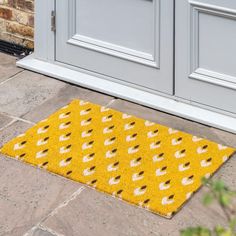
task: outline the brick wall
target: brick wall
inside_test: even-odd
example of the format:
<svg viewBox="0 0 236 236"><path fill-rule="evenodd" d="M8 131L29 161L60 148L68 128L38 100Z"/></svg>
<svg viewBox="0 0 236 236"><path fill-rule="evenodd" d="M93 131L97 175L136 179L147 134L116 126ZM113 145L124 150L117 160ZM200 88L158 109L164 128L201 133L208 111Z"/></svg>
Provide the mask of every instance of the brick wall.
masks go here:
<svg viewBox="0 0 236 236"><path fill-rule="evenodd" d="M34 27L33 29L34 21L34 0L0 0L0 39L10 42L13 42L20 45L24 46L28 48L33 48L33 43Z"/></svg>

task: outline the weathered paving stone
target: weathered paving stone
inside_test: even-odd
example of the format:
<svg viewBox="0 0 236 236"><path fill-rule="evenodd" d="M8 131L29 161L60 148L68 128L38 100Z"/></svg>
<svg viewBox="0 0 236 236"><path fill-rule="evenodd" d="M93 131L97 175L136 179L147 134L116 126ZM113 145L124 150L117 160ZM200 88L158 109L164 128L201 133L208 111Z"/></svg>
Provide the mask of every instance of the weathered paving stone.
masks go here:
<svg viewBox="0 0 236 236"><path fill-rule="evenodd" d="M43 230L39 228L37 228L32 232L27 235L28 236L55 236L55 234L53 234L47 231L48 230Z"/></svg>
<svg viewBox="0 0 236 236"><path fill-rule="evenodd" d="M33 125L21 121L17 121L15 122L9 126L3 129L0 133L0 147L4 144L9 141L13 138L23 133L29 128Z"/></svg>
<svg viewBox="0 0 236 236"><path fill-rule="evenodd" d="M11 118L3 114L0 114L0 129L1 129L11 122L13 120Z"/></svg>
<svg viewBox="0 0 236 236"><path fill-rule="evenodd" d="M80 187L79 184L73 182L59 177L12 159L6 157L0 154L0 231L0 235L8 236L17 236L22 235L44 218L54 209L71 195Z"/></svg>
<svg viewBox="0 0 236 236"><path fill-rule="evenodd" d="M0 112L4 112L14 116L20 117L27 113L34 108L38 106L55 95L65 84L65 83L39 74L27 71L23 71L23 72L13 78L0 86Z"/></svg>
<svg viewBox="0 0 236 236"><path fill-rule="evenodd" d="M37 122L48 117L48 116L69 103L74 99L79 99L86 100L97 103L101 105L106 105L109 101L113 99L112 97L89 90L78 86L74 86L69 84L59 90L57 94L55 94L52 98L45 101L45 102L38 106L34 109L27 113L23 118L30 121Z"/></svg>
<svg viewBox="0 0 236 236"><path fill-rule="evenodd" d="M90 91L86 94L87 95L81 98L83 99L93 103L98 104L104 106L109 104L107 103L109 103L114 100L114 97L111 96L106 94L100 93L92 90L88 90Z"/></svg>
<svg viewBox="0 0 236 236"><path fill-rule="evenodd" d="M17 58L14 57L0 52L0 83L6 80L23 70L24 69L18 68L15 66Z"/></svg>
<svg viewBox="0 0 236 236"><path fill-rule="evenodd" d="M203 189L195 194L193 198L184 206L185 207L171 219L165 219L159 216L116 199L104 194L91 189L85 189L78 197L63 208L62 208L53 216L48 218L43 222L41 224L42 226L56 231L58 234L74 236L89 236L93 235L100 236L108 235L117 236L140 236L165 235L175 236L179 235L179 231L184 228L191 226L201 225L211 227L218 223L226 223L222 213L217 205L214 205L210 210L201 204L203 193L207 189Z"/></svg>
<svg viewBox="0 0 236 236"><path fill-rule="evenodd" d="M80 185L76 183L51 174L21 162L12 159L0 154L0 231L0 235L18 236L21 235L35 225L40 220L47 216L47 214L55 208L80 187ZM23 133L27 129L33 125L21 121L17 121L0 132L0 146L19 134Z"/></svg>
<svg viewBox="0 0 236 236"><path fill-rule="evenodd" d="M213 128L210 128L212 133L218 137L219 141L219 142L227 144L227 145L231 145L232 147L236 147L236 134L231 133L221 130Z"/></svg>
<svg viewBox="0 0 236 236"><path fill-rule="evenodd" d="M0 155L0 231L0 235L22 235L37 223L45 217L56 207L80 187L80 185L71 181L59 177L48 173L2 155ZM24 132L33 125L21 121L17 121L0 132L0 146L16 136Z"/></svg>

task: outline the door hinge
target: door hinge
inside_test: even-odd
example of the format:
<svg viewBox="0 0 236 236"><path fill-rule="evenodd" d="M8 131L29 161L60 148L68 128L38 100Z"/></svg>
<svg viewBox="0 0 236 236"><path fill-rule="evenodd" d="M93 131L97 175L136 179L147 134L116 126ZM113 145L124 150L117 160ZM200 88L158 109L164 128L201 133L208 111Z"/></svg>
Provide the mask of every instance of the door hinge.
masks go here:
<svg viewBox="0 0 236 236"><path fill-rule="evenodd" d="M51 31L55 32L56 30L56 12L55 11L51 11Z"/></svg>

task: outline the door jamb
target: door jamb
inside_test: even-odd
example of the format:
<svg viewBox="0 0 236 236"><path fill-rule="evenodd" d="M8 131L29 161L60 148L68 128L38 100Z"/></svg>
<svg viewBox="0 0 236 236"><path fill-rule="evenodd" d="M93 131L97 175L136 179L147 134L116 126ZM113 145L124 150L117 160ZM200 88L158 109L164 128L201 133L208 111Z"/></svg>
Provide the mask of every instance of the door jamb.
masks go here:
<svg viewBox="0 0 236 236"><path fill-rule="evenodd" d="M51 22L51 15L52 11L55 11L56 1L57 0L36 0L35 3L35 13L36 11L35 18L35 49L34 53L37 58L39 59L46 60L50 62L54 62L55 60L55 32L51 31L51 25L48 23Z"/></svg>

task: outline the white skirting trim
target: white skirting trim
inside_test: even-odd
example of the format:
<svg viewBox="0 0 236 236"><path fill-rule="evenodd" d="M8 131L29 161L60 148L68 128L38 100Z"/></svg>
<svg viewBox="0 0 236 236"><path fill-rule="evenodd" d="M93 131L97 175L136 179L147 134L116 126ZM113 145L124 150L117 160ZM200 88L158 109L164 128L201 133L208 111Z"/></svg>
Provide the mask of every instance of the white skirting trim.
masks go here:
<svg viewBox="0 0 236 236"><path fill-rule="evenodd" d="M218 128L232 132L236 134L236 118L235 118L222 114L179 101L174 100L170 98L163 97L159 95L153 94L134 88L111 81L83 73L52 63L47 62L34 58L34 55L31 55L17 62L18 66L34 71L65 81L80 85L86 87L119 97L144 105L169 113Z"/></svg>

